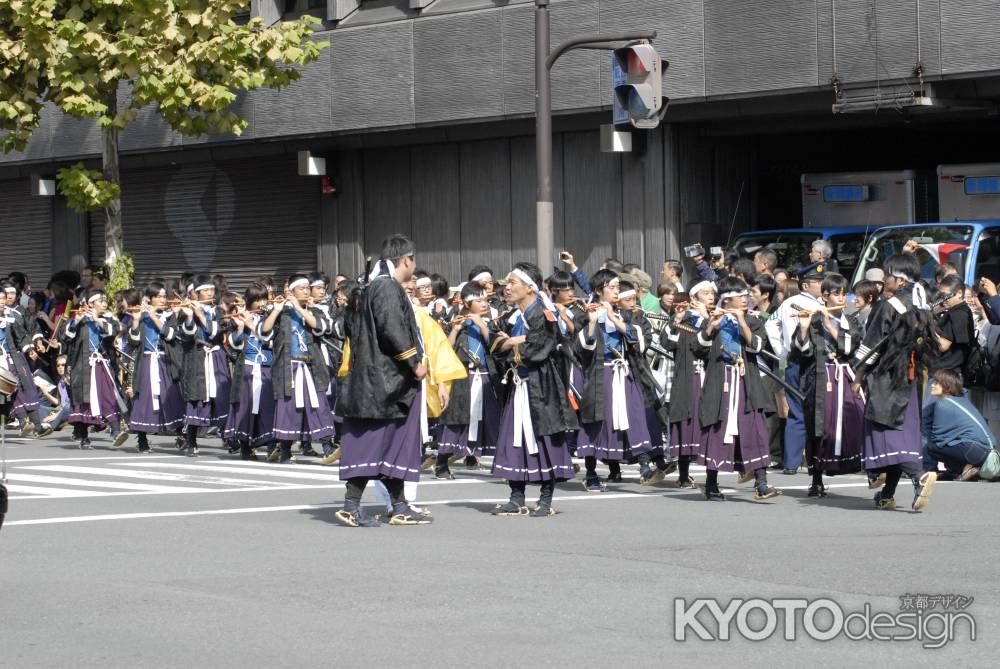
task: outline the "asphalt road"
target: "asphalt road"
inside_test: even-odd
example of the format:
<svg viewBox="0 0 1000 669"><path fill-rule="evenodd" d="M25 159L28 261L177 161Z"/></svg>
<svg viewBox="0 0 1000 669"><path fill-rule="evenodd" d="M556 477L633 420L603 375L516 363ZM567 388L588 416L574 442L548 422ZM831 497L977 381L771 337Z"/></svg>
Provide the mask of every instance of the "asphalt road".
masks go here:
<svg viewBox="0 0 1000 669"><path fill-rule="evenodd" d="M831 479L831 496L819 501L806 498L807 476L771 476L785 495L766 503L753 502L750 484L736 488L734 476L721 476L728 501L710 503L666 483L642 489L634 468L605 494L587 494L578 481L562 485L556 494L557 517L497 518L488 511L506 496L506 484L457 466L457 481L423 481L417 500L435 513L433 526L346 529L331 522L344 492L335 467L322 467L309 457L296 465L244 463L206 441L199 458L181 458L162 440L154 440L155 455L138 456L134 441L115 451L99 436L92 451L77 451L64 432L38 442L7 441L11 509L0 535L0 667L282 667L331 665L423 667L598 666L660 667L679 662L711 665L814 666L988 665L1000 647L997 573L999 484L940 483L924 513L875 511L863 477ZM731 641L700 640L690 625L684 641L675 640L675 599L714 598L724 611L732 599L829 598L844 610L898 613L906 594L959 595L976 625L976 641L961 624L943 649L924 649L920 641L811 640L799 615L791 642L779 630L762 642L743 640L734 621ZM755 630L769 623L760 607L748 619ZM705 607L697 616L713 636L719 635ZM896 499L908 502L913 488L903 482Z"/></svg>

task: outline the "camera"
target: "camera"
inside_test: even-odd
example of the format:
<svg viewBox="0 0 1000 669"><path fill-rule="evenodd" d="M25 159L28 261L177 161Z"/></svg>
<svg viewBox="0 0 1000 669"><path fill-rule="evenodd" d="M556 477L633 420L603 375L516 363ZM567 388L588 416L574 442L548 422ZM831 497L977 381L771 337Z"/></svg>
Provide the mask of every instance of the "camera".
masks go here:
<svg viewBox="0 0 1000 669"><path fill-rule="evenodd" d="M705 255L704 247L700 244L695 244L684 247L684 252L686 257L693 258Z"/></svg>

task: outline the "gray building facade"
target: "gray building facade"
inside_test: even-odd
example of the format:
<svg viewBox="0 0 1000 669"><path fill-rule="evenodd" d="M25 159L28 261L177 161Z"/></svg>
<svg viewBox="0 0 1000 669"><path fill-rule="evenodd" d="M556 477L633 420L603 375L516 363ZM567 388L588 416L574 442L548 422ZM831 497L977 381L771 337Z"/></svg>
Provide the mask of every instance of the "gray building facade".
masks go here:
<svg viewBox="0 0 1000 669"><path fill-rule="evenodd" d="M318 268L331 272L356 273L386 234L401 230L417 239L421 265L459 281L473 264L484 263L504 272L514 260L534 260L533 2L526 0L329 0L325 2L254 0L254 11L270 19L305 10L327 19L317 37L332 43L290 88L243 95L235 106L250 122L243 136L187 138L174 133L148 108L122 136L126 249L134 254L140 278L208 268L247 280L256 274ZM992 121L1000 91L1000 5L994 0L740 0L552 0L552 43L582 32L656 29L655 47L668 62L663 91L672 101L664 123L654 131L636 133L633 153L600 153L598 126L610 120L610 58L606 52L579 51L563 56L553 73L556 248L570 248L588 270L610 255L654 269L689 242L724 243L735 230L800 226L799 173L813 171L925 168L943 162L996 161ZM100 147L96 126L48 110L42 128L24 153L0 157L0 219L4 230L17 230L0 250L0 272L24 268L37 277L62 267L102 260L102 212L80 215L67 210L61 197L32 197L30 175L49 176L69 161L98 159ZM295 173L299 149L326 158L329 184ZM848 100L878 100L848 115L831 113L837 90ZM935 103L916 114L898 101L924 89ZM556 259L541 259L545 271Z"/></svg>

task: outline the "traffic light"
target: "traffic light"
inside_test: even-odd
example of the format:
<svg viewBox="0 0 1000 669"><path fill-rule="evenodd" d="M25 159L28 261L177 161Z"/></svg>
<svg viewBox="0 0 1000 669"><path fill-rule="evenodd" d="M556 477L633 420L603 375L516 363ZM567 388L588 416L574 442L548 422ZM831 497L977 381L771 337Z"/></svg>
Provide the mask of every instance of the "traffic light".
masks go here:
<svg viewBox="0 0 1000 669"><path fill-rule="evenodd" d="M614 92L613 109L613 124L630 124L638 128L656 128L659 122L659 114L664 102L662 95L662 61L656 50L650 43L638 42L614 51L612 62L612 83Z"/></svg>

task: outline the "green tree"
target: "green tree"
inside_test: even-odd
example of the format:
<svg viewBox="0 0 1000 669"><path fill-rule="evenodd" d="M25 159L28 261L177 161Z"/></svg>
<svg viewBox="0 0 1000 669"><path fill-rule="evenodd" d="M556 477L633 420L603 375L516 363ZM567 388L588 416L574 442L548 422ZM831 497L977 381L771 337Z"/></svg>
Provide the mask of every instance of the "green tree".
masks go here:
<svg viewBox="0 0 1000 669"><path fill-rule="evenodd" d="M248 122L229 109L239 91L285 86L300 76L296 67L316 60L329 43L311 39L317 19L306 17L267 28L258 17L245 23L234 22L234 16L247 11L250 0L3 0L0 4L0 132L0 150L23 150L40 123L43 106L50 102L68 115L94 119L103 132L102 171L88 170L80 163L58 171L59 188L75 210L103 209L107 212L106 261L110 267L129 266L118 259L123 254L118 137L142 108L151 104L170 127L182 134L242 133ZM124 105L118 93L125 86L132 93Z"/></svg>

